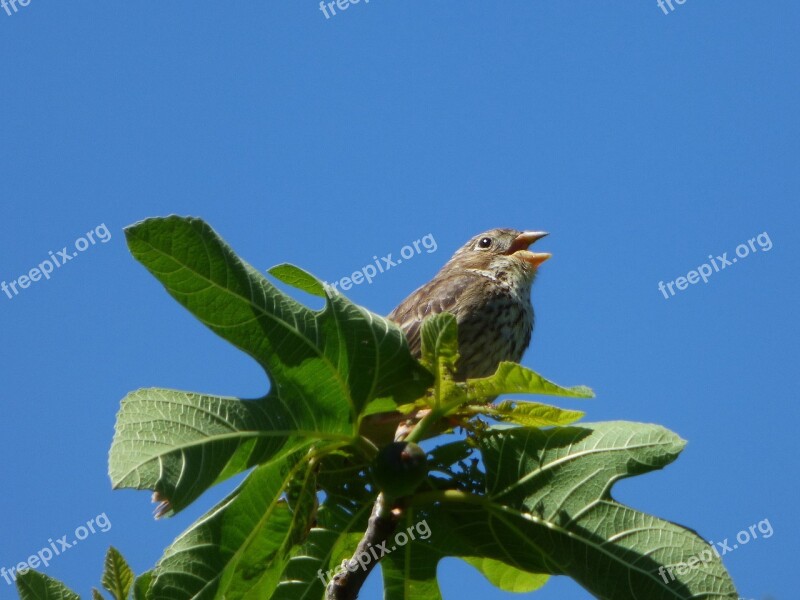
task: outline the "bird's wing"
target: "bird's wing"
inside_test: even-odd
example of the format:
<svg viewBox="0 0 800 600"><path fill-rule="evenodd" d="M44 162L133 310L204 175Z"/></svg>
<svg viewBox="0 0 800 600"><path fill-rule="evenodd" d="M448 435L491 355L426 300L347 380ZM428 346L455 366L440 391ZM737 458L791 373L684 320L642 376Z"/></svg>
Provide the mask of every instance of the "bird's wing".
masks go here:
<svg viewBox="0 0 800 600"><path fill-rule="evenodd" d="M469 280L476 275L465 273L455 276L436 278L418 289L410 295L388 315L389 319L397 323L406 335L411 353L418 358L421 353L421 323L425 317L447 311L456 314L456 310L460 293L464 290Z"/></svg>

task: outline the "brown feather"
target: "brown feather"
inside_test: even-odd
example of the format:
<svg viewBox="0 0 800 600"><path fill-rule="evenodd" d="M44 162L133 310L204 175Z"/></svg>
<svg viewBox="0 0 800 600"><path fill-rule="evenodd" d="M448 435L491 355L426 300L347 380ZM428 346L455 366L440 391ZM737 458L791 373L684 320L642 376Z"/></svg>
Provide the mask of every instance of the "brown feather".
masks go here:
<svg viewBox="0 0 800 600"><path fill-rule="evenodd" d="M431 281L416 290L397 306L388 317L399 325L406 335L411 353L418 357L421 351L420 328L424 317L446 311L455 315L459 328L459 360L457 377L461 379L489 376L503 360L519 361L530 341L534 319L530 296L530 291L537 269L514 253L516 241L522 232L509 229L494 229L474 237L457 251ZM487 239L491 240L489 247L482 247Z"/></svg>

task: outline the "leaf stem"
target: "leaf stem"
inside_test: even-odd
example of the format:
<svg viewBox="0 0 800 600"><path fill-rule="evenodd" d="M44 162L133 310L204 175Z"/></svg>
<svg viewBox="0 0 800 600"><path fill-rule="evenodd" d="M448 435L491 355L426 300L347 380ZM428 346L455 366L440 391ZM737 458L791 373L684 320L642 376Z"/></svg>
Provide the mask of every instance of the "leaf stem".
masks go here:
<svg viewBox="0 0 800 600"><path fill-rule="evenodd" d="M417 443L424 438L424 435L431 425L442 419L442 412L438 409L432 408L414 427L405 439L405 441L410 442Z"/></svg>

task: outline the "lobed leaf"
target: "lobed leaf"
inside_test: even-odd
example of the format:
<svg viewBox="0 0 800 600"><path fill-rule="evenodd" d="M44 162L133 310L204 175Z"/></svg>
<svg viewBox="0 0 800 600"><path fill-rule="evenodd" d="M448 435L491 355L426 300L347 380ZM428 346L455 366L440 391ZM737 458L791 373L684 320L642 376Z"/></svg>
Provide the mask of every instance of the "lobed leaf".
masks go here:
<svg viewBox="0 0 800 600"><path fill-rule="evenodd" d="M259 463L278 459L323 438L335 446L358 437L358 424L370 405L389 409L418 398L431 382L431 375L411 357L403 332L393 323L349 302L342 295L329 295L324 309L315 312L285 295L243 260L202 220L174 216L143 221L125 230L131 253L162 283L171 295L214 332L257 360L268 374L272 386L268 396L252 401L157 389L136 391L123 400L109 457L109 472L114 488L153 489L164 502L164 515L183 509L212 484ZM282 279L318 294L320 284L309 274L288 264L272 269Z"/></svg>
<svg viewBox="0 0 800 600"><path fill-rule="evenodd" d="M552 429L521 428L493 430L481 438L481 449L486 472L486 492L483 496L455 491L430 494L438 503L419 508L433 534L428 540L409 545L409 553L393 553L385 559L384 572L391 571L395 580L402 578L421 584L435 579L435 564L445 556L492 559L528 573L569 575L596 597L605 600L669 600L698 598L736 600L736 591L719 558L695 532L617 503L610 497L610 489L616 480L661 468L676 458L685 442L660 426L614 422ZM428 599L411 585L391 593L392 600ZM685 563L699 556L707 558L701 568L667 571L667 567Z"/></svg>

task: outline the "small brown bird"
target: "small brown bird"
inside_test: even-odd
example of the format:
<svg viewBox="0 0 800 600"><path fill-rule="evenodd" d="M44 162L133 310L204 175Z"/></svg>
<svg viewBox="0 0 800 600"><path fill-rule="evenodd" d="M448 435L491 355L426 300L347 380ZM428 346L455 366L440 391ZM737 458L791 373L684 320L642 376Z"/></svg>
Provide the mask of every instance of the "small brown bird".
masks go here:
<svg viewBox="0 0 800 600"><path fill-rule="evenodd" d="M456 376L458 380L483 377L493 374L501 361L519 362L530 341L534 322L534 315L530 297L531 287L539 265L552 256L548 253L536 253L528 251L528 246L548 234L540 231L519 231L511 229L492 229L473 238L459 249L432 280L415 291L387 316L399 325L406 335L412 354L418 358L421 352L420 329L425 316L447 311L455 315L458 325L459 359Z"/></svg>

